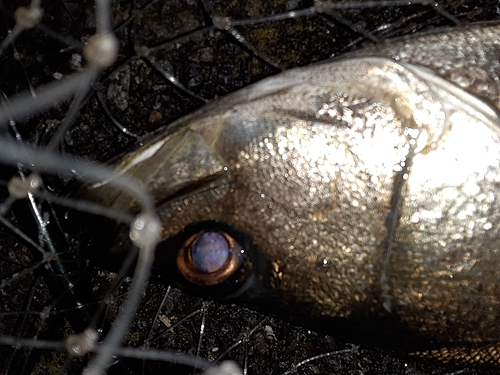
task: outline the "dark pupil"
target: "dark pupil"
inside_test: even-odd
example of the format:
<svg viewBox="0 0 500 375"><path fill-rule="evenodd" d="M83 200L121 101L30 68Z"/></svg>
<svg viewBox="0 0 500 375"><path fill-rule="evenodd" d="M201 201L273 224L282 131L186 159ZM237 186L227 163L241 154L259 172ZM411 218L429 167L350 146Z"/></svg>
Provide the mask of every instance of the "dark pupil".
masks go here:
<svg viewBox="0 0 500 375"><path fill-rule="evenodd" d="M222 268L228 259L230 250L228 243L222 235L216 232L207 232L200 235L193 245L191 252L193 263L198 269L206 273L216 272Z"/></svg>

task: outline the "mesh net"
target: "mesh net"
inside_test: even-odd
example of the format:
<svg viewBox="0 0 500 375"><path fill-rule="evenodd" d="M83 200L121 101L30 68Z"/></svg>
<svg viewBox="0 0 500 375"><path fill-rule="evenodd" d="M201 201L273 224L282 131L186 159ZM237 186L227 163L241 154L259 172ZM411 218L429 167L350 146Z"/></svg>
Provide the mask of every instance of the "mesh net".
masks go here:
<svg viewBox="0 0 500 375"><path fill-rule="evenodd" d="M219 97L280 71L335 57L403 35L425 32L438 27L459 27L472 22L499 19L498 1L475 0L407 1L312 2L299 0L282 1L122 0L111 1L65 0L39 2L5 1L0 2L0 86L1 164L0 309L0 374L74 374L90 368L89 373L159 373L190 374L203 372L210 365L233 359L245 374L447 374L451 369L408 362L329 337L241 307L195 298L167 285L149 284L142 295L142 285L135 285L132 278L94 267L78 253L78 235L84 226L67 227L65 223L66 206L106 215L133 225L133 218L66 198L77 180L103 180L108 172L105 162L138 142L138 138L168 126L174 120ZM102 333L88 328L96 327L108 332L111 325L118 327L115 343L107 336L101 345ZM143 214L150 211L147 194L139 190L130 192L143 201ZM477 369L457 369L455 373L488 373ZM105 309L105 320L94 321L98 310ZM82 160L98 161L91 170ZM95 354L105 353L103 362L96 361ZM44 177L30 174L32 167ZM118 324L131 318L130 326ZM140 304L133 296L139 292ZM114 34L117 40L104 38Z"/></svg>

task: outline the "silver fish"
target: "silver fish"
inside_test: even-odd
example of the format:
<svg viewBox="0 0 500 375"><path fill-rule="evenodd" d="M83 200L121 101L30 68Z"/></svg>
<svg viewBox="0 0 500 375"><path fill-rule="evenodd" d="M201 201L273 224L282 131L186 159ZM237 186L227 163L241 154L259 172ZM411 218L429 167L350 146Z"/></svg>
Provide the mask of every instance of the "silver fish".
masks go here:
<svg viewBox="0 0 500 375"><path fill-rule="evenodd" d="M155 277L166 282L177 282L195 293L236 300L258 309L358 343L400 355L465 365L500 364L500 273L500 232L497 224L500 213L500 138L498 66L500 24L489 24L397 41L344 59L289 71L262 81L211 104L182 119L138 149L116 159L117 171L141 179L155 198L164 229L154 269ZM100 265L120 264L129 251L128 232L115 223L106 221L96 227L85 251ZM128 213L138 212L137 203L105 182L84 188L78 195ZM103 238L110 250L102 252Z"/></svg>

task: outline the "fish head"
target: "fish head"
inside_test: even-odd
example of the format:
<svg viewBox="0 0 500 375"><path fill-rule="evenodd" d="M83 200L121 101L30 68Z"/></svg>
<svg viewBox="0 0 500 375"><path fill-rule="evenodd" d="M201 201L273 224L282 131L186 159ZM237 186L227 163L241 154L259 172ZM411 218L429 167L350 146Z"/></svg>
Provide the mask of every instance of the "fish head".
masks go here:
<svg viewBox="0 0 500 375"><path fill-rule="evenodd" d="M422 289L432 293L431 304L440 303L449 289L437 290L431 288L436 279L456 264L449 257L468 258L482 245L471 242L478 234L463 232L474 221L486 228L492 205L483 202L470 217L452 207L462 199L470 202L477 193L499 195L495 183L500 162L500 141L497 112L493 108L422 67L397 62L386 58L358 58L290 71L261 82L210 105L176 123L171 129L118 161L116 170L143 181L154 198L163 228L152 273L160 280L177 283L196 294L237 301L282 316L291 310L290 319L327 331L377 347L382 335L388 343L397 329L399 338L391 340L394 351L411 336L416 347L421 344L413 332L432 340L437 331L444 337L441 325L431 330L414 315L433 306L418 304ZM137 202L105 183L87 189L105 205L131 214L137 211ZM123 258L129 233L122 231L110 241L110 253ZM454 255L449 252L458 242L471 243ZM499 233L493 231L481 242L494 243ZM444 340L453 340L457 334L452 326ZM462 276L471 278L475 271L470 269ZM471 143L470 132L473 126L476 140ZM467 146L468 156L460 151ZM436 316L447 314L439 309Z"/></svg>

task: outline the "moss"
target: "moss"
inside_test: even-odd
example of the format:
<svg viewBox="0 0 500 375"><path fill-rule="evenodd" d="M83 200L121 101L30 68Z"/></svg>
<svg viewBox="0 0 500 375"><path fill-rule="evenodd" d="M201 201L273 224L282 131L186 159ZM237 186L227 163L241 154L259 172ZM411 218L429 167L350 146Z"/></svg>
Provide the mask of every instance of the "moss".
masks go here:
<svg viewBox="0 0 500 375"><path fill-rule="evenodd" d="M141 336L140 332L136 331L132 332L133 331L128 331L125 337L125 342L132 346L136 346L142 343Z"/></svg>

